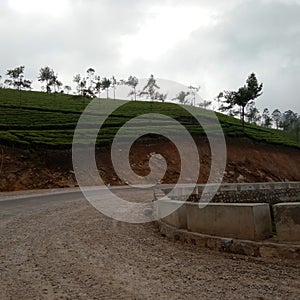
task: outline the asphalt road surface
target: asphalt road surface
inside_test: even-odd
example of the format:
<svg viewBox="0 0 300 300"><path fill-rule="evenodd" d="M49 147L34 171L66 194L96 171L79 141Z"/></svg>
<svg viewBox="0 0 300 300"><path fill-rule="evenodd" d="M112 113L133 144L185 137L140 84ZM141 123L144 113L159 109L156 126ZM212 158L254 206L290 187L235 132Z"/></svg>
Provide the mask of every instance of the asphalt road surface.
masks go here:
<svg viewBox="0 0 300 300"><path fill-rule="evenodd" d="M295 261L252 258L215 252L178 242L173 242L161 236L153 223L138 225L124 223L113 220L100 213L86 201L80 191L62 194L52 194L48 196L27 196L21 199L16 198L8 200L4 198L0 199L0 299L173 299L300 299L300 261ZM151 200L153 195L152 190L134 191L127 189L115 189L115 193L132 201Z"/></svg>

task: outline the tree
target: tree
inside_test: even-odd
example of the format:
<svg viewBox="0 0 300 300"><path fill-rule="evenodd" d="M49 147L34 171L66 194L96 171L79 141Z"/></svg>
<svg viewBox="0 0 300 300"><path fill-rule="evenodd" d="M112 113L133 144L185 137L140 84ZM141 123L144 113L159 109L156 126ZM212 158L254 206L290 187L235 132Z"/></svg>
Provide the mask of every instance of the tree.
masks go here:
<svg viewBox="0 0 300 300"><path fill-rule="evenodd" d="M291 133L295 133L297 142L299 141L300 123L300 116L296 113L291 110L288 110L282 114L282 118L280 123L280 127L281 127L286 131L290 132Z"/></svg>
<svg viewBox="0 0 300 300"><path fill-rule="evenodd" d="M54 82L54 78L55 76L54 71L47 66L45 67L40 69L39 73L38 80L39 81L43 83L44 81L46 84L46 91L47 93L51 93L51 84L55 83Z"/></svg>
<svg viewBox="0 0 300 300"><path fill-rule="evenodd" d="M235 105L240 107L240 114L243 126L243 130L244 128L245 112L245 108L249 101L253 101L257 98L262 95L262 93L263 83L259 84L255 74L253 72L248 78L245 85L242 87L237 90L239 91L225 91L223 95L223 96L225 100L225 106L223 106L223 109L228 110L232 109Z"/></svg>
<svg viewBox="0 0 300 300"><path fill-rule="evenodd" d="M94 79L95 71L93 68L89 68L87 71L87 78L89 82L89 87L92 87L94 83Z"/></svg>
<svg viewBox="0 0 300 300"><path fill-rule="evenodd" d="M198 87L189 86L188 88L190 91L190 95L192 96L191 103L192 106L196 106L196 96L200 89L200 86Z"/></svg>
<svg viewBox="0 0 300 300"><path fill-rule="evenodd" d="M20 90L25 89L31 89L31 85L32 83L30 80L24 79L24 74L25 66L22 66L18 67L14 68L16 69L7 70L7 71L6 75L10 78L6 80L5 79L5 83L10 86L12 86L16 89Z"/></svg>
<svg viewBox="0 0 300 300"><path fill-rule="evenodd" d="M282 119L282 114L279 109L275 109L272 113L272 118L275 123L276 127L276 129L278 129L280 125L280 123Z"/></svg>
<svg viewBox="0 0 300 300"><path fill-rule="evenodd" d="M267 108L265 108L262 115L263 122L262 124L263 126L268 128L271 127L272 123L272 118L270 116L269 109Z"/></svg>
<svg viewBox="0 0 300 300"><path fill-rule="evenodd" d="M95 81L95 92L98 93L98 98L100 99L102 88L102 83L101 78L100 76L96 76Z"/></svg>
<svg viewBox="0 0 300 300"><path fill-rule="evenodd" d="M300 126L300 116L297 115L297 119L295 121L294 126L294 130L296 137L297 144L299 142L299 138Z"/></svg>
<svg viewBox="0 0 300 300"><path fill-rule="evenodd" d="M58 75L56 74L57 75L53 75L48 84L48 85L50 89L50 93L51 91L51 87L53 87L54 93L59 92L60 92L60 90L63 85L63 83L62 82L58 80Z"/></svg>
<svg viewBox="0 0 300 300"><path fill-rule="evenodd" d="M157 92L155 94L155 99L157 100L161 100L159 101L165 102L165 101L167 97L167 92L166 94Z"/></svg>
<svg viewBox="0 0 300 300"><path fill-rule="evenodd" d="M160 88L156 83L156 78L155 80L154 75L151 75L143 89L139 94L139 96L145 95L153 101L155 100L156 93L159 88L160 90Z"/></svg>
<svg viewBox="0 0 300 300"><path fill-rule="evenodd" d="M207 109L212 103L212 101L204 100L203 102L198 104L200 108L202 108Z"/></svg>
<svg viewBox="0 0 300 300"><path fill-rule="evenodd" d="M76 87L76 88L78 95L82 95L81 86L81 76L82 75L78 74L74 76L73 81L74 82L77 84Z"/></svg>
<svg viewBox="0 0 300 300"><path fill-rule="evenodd" d="M288 110L283 113L281 122L280 127L281 127L285 130L290 131L292 131L294 127L294 125L297 121L298 117L297 113L293 112L292 110Z"/></svg>
<svg viewBox="0 0 300 300"><path fill-rule="evenodd" d="M18 90L19 90L19 105L21 106L22 97L21 93L22 89L31 89L31 85L32 83L30 80L24 79L24 72L25 66L21 66L14 69L8 70L7 71L6 75L10 78L5 80L5 84L12 86Z"/></svg>
<svg viewBox="0 0 300 300"><path fill-rule="evenodd" d="M115 101L116 98L116 87L118 83L115 77L113 76L112 75L111 81L111 85L113 89L113 97Z"/></svg>
<svg viewBox="0 0 300 300"><path fill-rule="evenodd" d="M224 99L224 95L223 92L220 92L216 98L213 100L217 101L218 105L218 110L221 111L221 102L223 97Z"/></svg>
<svg viewBox="0 0 300 300"><path fill-rule="evenodd" d="M189 92L181 91L180 93L176 95L176 97L171 100L175 101L177 100L180 102L178 103L185 104L189 101L188 100L187 98L190 94Z"/></svg>
<svg viewBox="0 0 300 300"><path fill-rule="evenodd" d="M76 83L77 94L83 97L90 98L94 98L95 96L95 80L94 82L95 77L94 76L95 70L91 68L90 67L87 71L87 77L81 77L81 75L79 74L75 75L72 81Z"/></svg>
<svg viewBox="0 0 300 300"><path fill-rule="evenodd" d="M250 124L251 123L255 125L259 125L258 124L261 119L261 117L259 113L259 110L256 108L255 103L254 101L251 101L247 104L246 109L246 114L247 120Z"/></svg>
<svg viewBox="0 0 300 300"><path fill-rule="evenodd" d="M65 84L64 89L66 92L66 94L69 94L70 93L72 89L71 86L67 85L66 86Z"/></svg>
<svg viewBox="0 0 300 300"><path fill-rule="evenodd" d="M124 83L127 85L132 88L131 89L131 90L129 94L127 95L133 97L134 95L134 99L136 102L137 95L136 88L139 82L138 78L134 76L130 76L126 82Z"/></svg>
<svg viewBox="0 0 300 300"><path fill-rule="evenodd" d="M102 86L102 90L106 90L107 95L107 99L109 98L109 94L107 93L109 93L109 89L111 85L111 81L105 77L102 79L101 86Z"/></svg>

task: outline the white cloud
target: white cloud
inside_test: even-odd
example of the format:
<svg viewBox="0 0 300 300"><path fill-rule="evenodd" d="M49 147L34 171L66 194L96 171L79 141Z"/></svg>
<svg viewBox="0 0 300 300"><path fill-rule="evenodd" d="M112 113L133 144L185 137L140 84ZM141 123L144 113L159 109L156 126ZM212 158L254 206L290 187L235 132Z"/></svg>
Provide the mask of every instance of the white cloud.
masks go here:
<svg viewBox="0 0 300 300"><path fill-rule="evenodd" d="M49 1L33 0L9 0L8 2L8 6L13 10L17 12L17 13L30 15L39 14L44 16L57 17L61 17L65 15L68 11L70 8L70 0L53 0Z"/></svg>
<svg viewBox="0 0 300 300"><path fill-rule="evenodd" d="M190 34L197 29L213 25L216 21L212 11L195 5L175 6L162 5L158 6L155 6L148 11L144 25L139 28L139 31L131 35L127 35L122 38L123 61L128 64L135 59L145 59L153 61L169 51L177 44L188 39Z"/></svg>
<svg viewBox="0 0 300 300"><path fill-rule="evenodd" d="M264 94L257 103L262 107L300 110L300 104L297 97L297 89L300 79L299 55L300 51L300 0L233 0L229 1L209 0L193 0L189 1L177 0L71 0L26 0L8 0L0 2L0 34L1 38L0 57L0 75L5 75L6 69L25 64L27 76L35 80L40 67L47 65L55 69L66 84L70 84L74 74L84 73L87 68L94 67L100 75L126 77L131 74L141 77L146 77L153 73L156 77L172 79L182 83L202 86L201 93L204 98L212 99L222 89L235 89L242 85L249 74L254 71L265 85Z"/></svg>

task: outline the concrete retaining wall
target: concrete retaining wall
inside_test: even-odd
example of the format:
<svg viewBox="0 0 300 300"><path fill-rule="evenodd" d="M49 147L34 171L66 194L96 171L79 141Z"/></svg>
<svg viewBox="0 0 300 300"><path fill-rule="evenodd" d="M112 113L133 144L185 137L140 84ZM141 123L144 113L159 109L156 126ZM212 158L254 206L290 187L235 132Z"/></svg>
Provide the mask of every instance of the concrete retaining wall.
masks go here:
<svg viewBox="0 0 300 300"><path fill-rule="evenodd" d="M186 203L187 225L187 229L192 232L194 232L230 238L235 238L255 241L267 239L272 236L272 230L270 210L268 204L220 204L212 203L208 204L203 208L199 208L199 204L190 203Z"/></svg>
<svg viewBox="0 0 300 300"><path fill-rule="evenodd" d="M168 200L164 199L157 202L158 217L163 222L178 229L185 229L189 231L194 232L230 238L236 238L256 241L266 239L272 236L272 230L270 210L268 204L218 204L210 203L206 204L204 208L199 208L198 204L186 202L180 202L172 200ZM173 211L172 213L168 215L169 211Z"/></svg>
<svg viewBox="0 0 300 300"><path fill-rule="evenodd" d="M166 200L159 200L158 203L158 215L159 219L160 219L167 224L179 229L186 229L187 227L186 203L182 202ZM169 211L175 211L171 213L171 214L165 217L161 217L166 215ZM173 210L179 205L181 205L177 210Z"/></svg>
<svg viewBox="0 0 300 300"><path fill-rule="evenodd" d="M274 215L275 219L277 235L279 241L286 242L296 242L300 243L300 202L298 203L284 203L278 204L273 206Z"/></svg>
<svg viewBox="0 0 300 300"><path fill-rule="evenodd" d="M217 250L256 256L300 259L300 183L296 182L288 183L254 184L223 184L219 191L219 203L208 203L205 208L200 209L198 203L188 202L180 202L173 200L186 197L185 192L191 190L183 188L171 193L172 199L166 196L172 189L155 190L155 200L159 200L157 208L163 214L176 206L181 205L178 210L158 221L161 233L175 240L180 240ZM269 238L272 234L270 210L270 204L281 202L282 198L295 203L281 203L273 206L278 237ZM200 185L195 188L192 197L198 201L205 186ZM256 203L262 194L268 201L264 204ZM240 196L246 194L254 203L240 203L249 199ZM255 193L261 194L258 198L252 198ZM235 196L235 202L228 195ZM226 201L232 203L226 205Z"/></svg>

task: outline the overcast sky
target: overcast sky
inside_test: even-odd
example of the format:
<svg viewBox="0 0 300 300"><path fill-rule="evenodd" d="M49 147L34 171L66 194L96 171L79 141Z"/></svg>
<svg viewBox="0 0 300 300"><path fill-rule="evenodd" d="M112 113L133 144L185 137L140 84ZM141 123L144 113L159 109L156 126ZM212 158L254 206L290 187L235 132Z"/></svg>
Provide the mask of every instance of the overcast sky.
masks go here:
<svg viewBox="0 0 300 300"><path fill-rule="evenodd" d="M250 72L255 72L259 80L264 83L264 95L257 100L257 104L260 108L269 107L272 111L275 107L284 110L291 109L300 113L300 98L298 90L300 83L300 0L150 0L0 0L0 75L5 75L6 70L21 65L25 65L25 77L35 80L41 67L50 66L57 73L64 84L71 84L74 75L79 73L84 74L89 67L93 67L99 75L126 78L130 75L135 75L140 78L148 77L152 73L158 78L173 80L186 85L200 85L202 98L211 100L222 90L236 89L243 85Z"/></svg>

